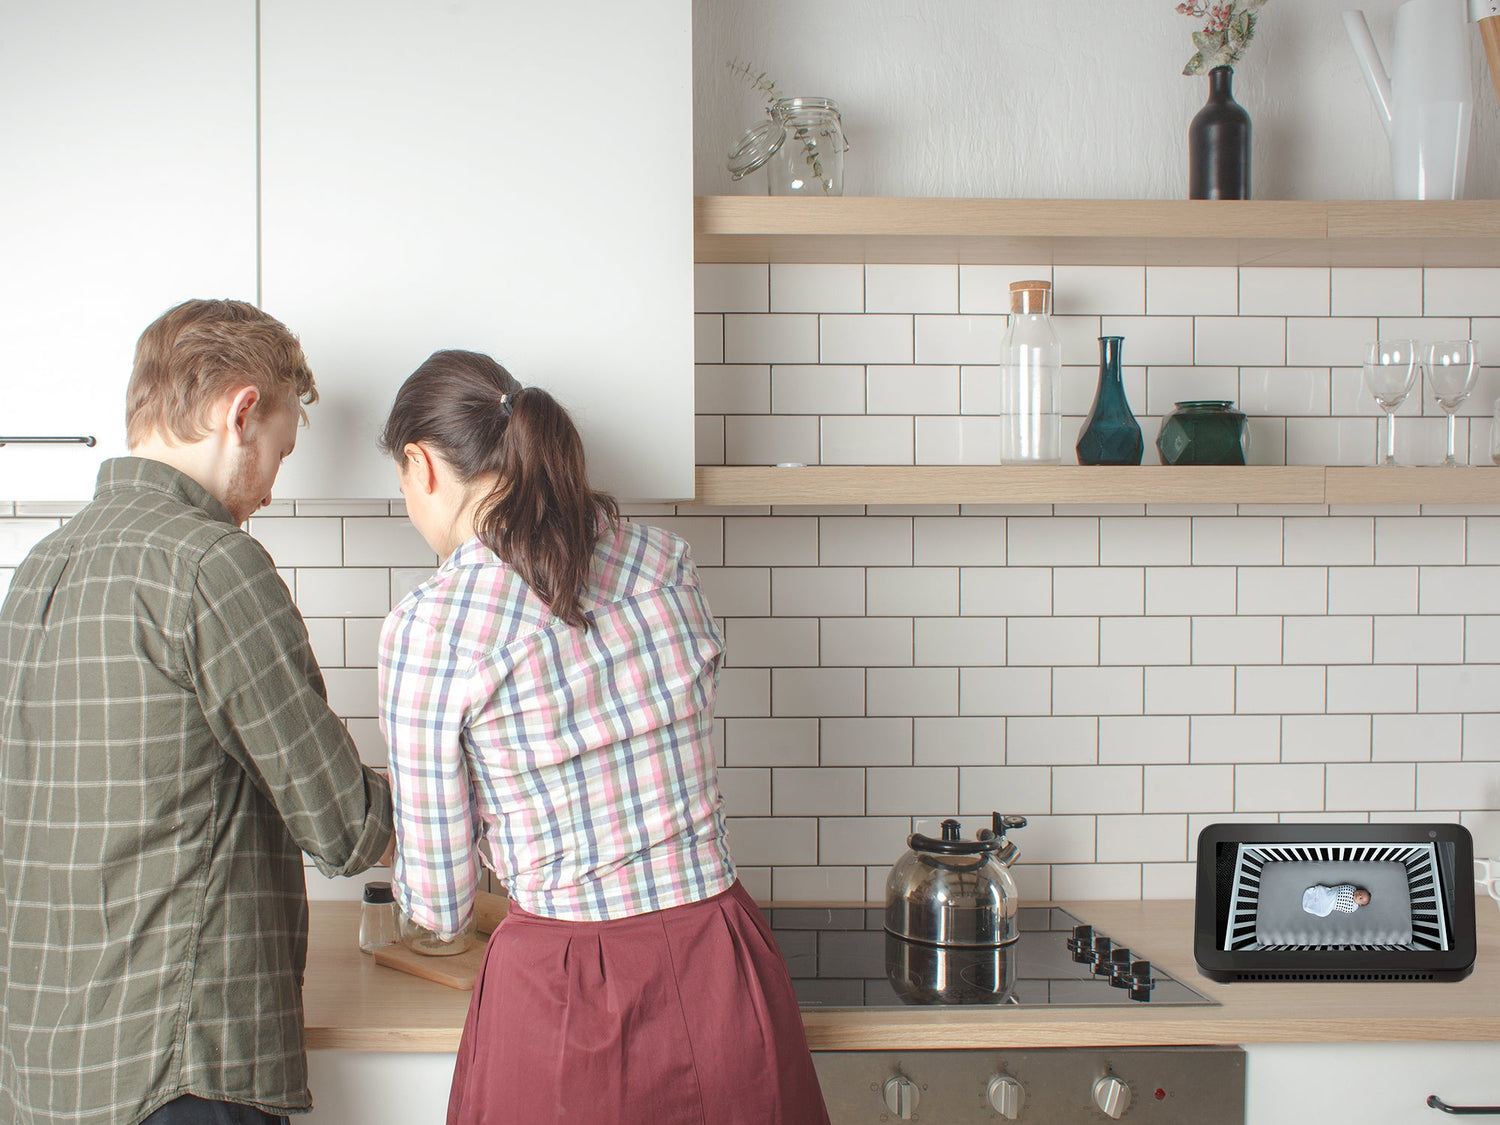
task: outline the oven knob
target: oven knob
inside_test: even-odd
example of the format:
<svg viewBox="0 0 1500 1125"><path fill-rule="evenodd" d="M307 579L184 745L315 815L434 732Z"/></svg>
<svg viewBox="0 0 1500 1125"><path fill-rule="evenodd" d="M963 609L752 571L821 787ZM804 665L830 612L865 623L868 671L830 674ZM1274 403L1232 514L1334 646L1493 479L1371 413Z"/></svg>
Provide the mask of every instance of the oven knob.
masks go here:
<svg viewBox="0 0 1500 1125"><path fill-rule="evenodd" d="M919 1089L916 1083L901 1074L887 1080L884 1086L883 1094L886 1107L900 1119L909 1120L913 1118L919 1101Z"/></svg>
<svg viewBox="0 0 1500 1125"><path fill-rule="evenodd" d="M1008 1120L1016 1120L1019 1116L1023 1100L1023 1091L1020 1083L1013 1078L1006 1076L996 1076L990 1081L987 1091L987 1095L990 1106L1004 1118Z"/></svg>
<svg viewBox="0 0 1500 1125"><path fill-rule="evenodd" d="M1097 1107L1110 1118L1119 1119L1129 1107L1131 1097L1130 1087L1121 1079L1112 1075L1107 1075L1098 1079L1093 1088L1093 1098Z"/></svg>

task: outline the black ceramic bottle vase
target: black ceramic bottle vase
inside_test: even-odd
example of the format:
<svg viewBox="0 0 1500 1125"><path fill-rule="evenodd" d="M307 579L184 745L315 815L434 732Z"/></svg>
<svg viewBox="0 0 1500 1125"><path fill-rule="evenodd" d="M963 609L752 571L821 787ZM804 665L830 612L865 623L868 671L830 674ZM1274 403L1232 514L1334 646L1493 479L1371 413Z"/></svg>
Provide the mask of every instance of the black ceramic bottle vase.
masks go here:
<svg viewBox="0 0 1500 1125"><path fill-rule="evenodd" d="M1222 65L1209 71L1210 92L1206 104L1194 117L1189 127L1190 199L1251 199L1251 122L1248 112L1234 100L1232 91L1233 69Z"/></svg>
<svg viewBox="0 0 1500 1125"><path fill-rule="evenodd" d="M1084 465L1140 465L1144 447L1142 431L1130 408L1122 383L1121 363L1123 336L1100 336L1099 380L1095 398L1076 444L1078 462Z"/></svg>

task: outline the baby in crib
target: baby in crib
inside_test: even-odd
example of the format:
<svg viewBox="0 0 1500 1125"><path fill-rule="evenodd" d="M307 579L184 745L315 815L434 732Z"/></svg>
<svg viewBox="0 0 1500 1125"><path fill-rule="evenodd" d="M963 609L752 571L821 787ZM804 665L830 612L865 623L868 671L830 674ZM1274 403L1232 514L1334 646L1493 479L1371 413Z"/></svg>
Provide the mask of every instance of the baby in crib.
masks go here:
<svg viewBox="0 0 1500 1125"><path fill-rule="evenodd" d="M1319 884L1307 888L1303 895L1302 904L1304 911L1319 917L1326 917L1333 912L1352 913L1360 907L1370 904L1371 896L1367 889L1349 884L1327 886Z"/></svg>

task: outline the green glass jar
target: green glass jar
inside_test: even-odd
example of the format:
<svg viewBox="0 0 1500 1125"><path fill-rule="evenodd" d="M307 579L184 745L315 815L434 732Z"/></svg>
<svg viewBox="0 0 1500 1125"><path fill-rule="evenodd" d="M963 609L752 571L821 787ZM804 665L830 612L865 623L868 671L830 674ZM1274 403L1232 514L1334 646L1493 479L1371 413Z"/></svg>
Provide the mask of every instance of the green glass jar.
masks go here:
<svg viewBox="0 0 1500 1125"><path fill-rule="evenodd" d="M1231 402L1219 400L1177 401L1174 410L1163 421L1156 440L1160 462L1165 465L1245 465L1248 461L1250 439L1247 416L1234 408Z"/></svg>

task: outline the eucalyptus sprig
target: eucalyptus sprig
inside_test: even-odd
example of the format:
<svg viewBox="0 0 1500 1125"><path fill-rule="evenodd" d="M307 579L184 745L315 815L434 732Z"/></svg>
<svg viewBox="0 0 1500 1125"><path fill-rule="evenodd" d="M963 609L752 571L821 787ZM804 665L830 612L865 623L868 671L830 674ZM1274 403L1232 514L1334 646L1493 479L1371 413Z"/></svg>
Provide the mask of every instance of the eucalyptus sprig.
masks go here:
<svg viewBox="0 0 1500 1125"><path fill-rule="evenodd" d="M777 90L775 82L767 79L765 71L756 72L754 67L748 62L731 61L726 64L730 71L744 79L755 91L764 94L768 103L776 98L781 96Z"/></svg>
<svg viewBox="0 0 1500 1125"><path fill-rule="evenodd" d="M1197 50L1181 72L1187 76L1196 76L1220 66L1233 66L1242 56L1253 37L1257 22L1257 12L1268 0L1222 0L1216 3L1209 0L1185 0L1176 5L1176 12L1196 18L1207 18L1207 24L1191 36Z"/></svg>

